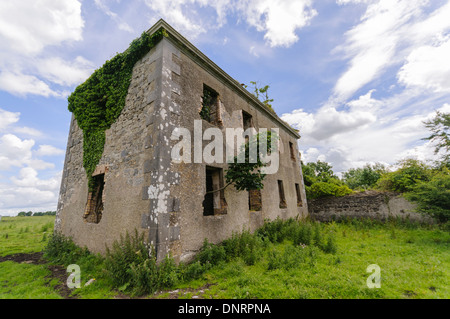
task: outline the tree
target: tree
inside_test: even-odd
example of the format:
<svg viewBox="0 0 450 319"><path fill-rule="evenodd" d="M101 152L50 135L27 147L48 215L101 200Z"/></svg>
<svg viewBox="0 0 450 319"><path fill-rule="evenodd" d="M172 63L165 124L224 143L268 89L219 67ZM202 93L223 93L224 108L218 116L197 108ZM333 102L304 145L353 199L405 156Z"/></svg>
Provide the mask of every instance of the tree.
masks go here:
<svg viewBox="0 0 450 319"><path fill-rule="evenodd" d="M250 83L253 87L253 95L254 95L259 99L262 101L263 104L267 106L270 110L274 112L272 105L271 103L275 100L269 98L268 93L269 85L265 85L264 87L260 88L258 87L258 83L255 81L250 81ZM263 94L264 100L261 100L260 98L260 93ZM249 87L247 85L243 84L243 87L245 88Z"/></svg>
<svg viewBox="0 0 450 319"><path fill-rule="evenodd" d="M363 189L365 190L374 187L383 174L388 173L386 168L383 164L377 163L373 165L367 164L361 168L353 168L348 171L343 173L343 181L352 189Z"/></svg>
<svg viewBox="0 0 450 319"><path fill-rule="evenodd" d="M240 147L240 152L244 154L244 162L239 162L239 155L234 157L233 162L229 164L225 174L225 179L227 183L225 186L219 189L208 192L208 193L212 193L223 190L230 185L233 184L238 191L245 190L250 191L248 190L262 189L264 186L263 181L266 175L262 173L261 169L267 164L263 159L261 155L262 151L259 147L266 145L266 154L269 154L272 150L272 140L276 140L278 138L275 132L269 131L259 133L253 136L244 144ZM251 145L256 146L256 158L251 158ZM259 141L266 139L266 143L261 142Z"/></svg>
<svg viewBox="0 0 450 319"><path fill-rule="evenodd" d="M419 182L428 182L431 177L431 168L423 162L415 159L405 159L398 162L399 169L393 172L389 172L383 175L379 181L377 182L377 186L383 190L393 191L402 193L406 192L411 191L414 186Z"/></svg>
<svg viewBox="0 0 450 319"><path fill-rule="evenodd" d="M302 161L302 169L306 193L307 199L313 199L330 196L340 197L352 193L352 190L339 179L334 173L330 164L319 160L320 161L304 164Z"/></svg>
<svg viewBox="0 0 450 319"><path fill-rule="evenodd" d="M428 137L422 140L429 140L437 143L435 150L435 154L439 153L442 149L444 151L443 160L449 162L450 160L450 113L443 113L436 110L436 114L433 119L424 122L425 126L433 133Z"/></svg>
<svg viewBox="0 0 450 319"><path fill-rule="evenodd" d="M418 211L429 215L435 218L441 222L446 222L450 220L450 170L445 167L440 171L436 172L428 182L421 181L412 187L411 191L405 194L405 198L416 202L418 206Z"/></svg>

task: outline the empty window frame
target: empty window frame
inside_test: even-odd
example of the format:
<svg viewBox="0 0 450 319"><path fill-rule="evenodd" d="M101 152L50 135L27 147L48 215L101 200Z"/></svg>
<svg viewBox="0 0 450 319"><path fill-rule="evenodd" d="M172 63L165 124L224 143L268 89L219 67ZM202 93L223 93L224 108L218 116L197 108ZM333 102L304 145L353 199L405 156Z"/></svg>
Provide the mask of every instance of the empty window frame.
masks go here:
<svg viewBox="0 0 450 319"><path fill-rule="evenodd" d="M93 176L93 184L92 191L88 192L88 197L85 209L84 218L88 223L99 223L102 217L103 210L104 204L104 180L106 174L103 173Z"/></svg>
<svg viewBox="0 0 450 319"><path fill-rule="evenodd" d="M302 206L302 201L301 197L300 188L299 184L295 183L295 188L297 199L297 206L300 207Z"/></svg>
<svg viewBox="0 0 450 319"><path fill-rule="evenodd" d="M202 107L199 113L201 118L211 123L216 123L219 118L218 95L216 91L209 87L205 85L203 85Z"/></svg>
<svg viewBox="0 0 450 319"><path fill-rule="evenodd" d="M227 205L224 194L223 186L223 169L214 167L206 166L206 175L205 179L206 187L206 192L203 203L203 215L206 216L215 215L226 214L227 209Z"/></svg>
<svg viewBox="0 0 450 319"><path fill-rule="evenodd" d="M293 161L297 160L296 159L295 157L294 146L292 142L289 142L290 156Z"/></svg>
<svg viewBox="0 0 450 319"><path fill-rule="evenodd" d="M262 207L261 192L261 190L256 189L254 190L249 190L248 194L249 198L248 197L249 210L252 211L261 211Z"/></svg>
<svg viewBox="0 0 450 319"><path fill-rule="evenodd" d="M253 116L248 113L244 111L242 111L243 121L243 127L244 131L250 128L254 127L253 122Z"/></svg>
<svg viewBox="0 0 450 319"><path fill-rule="evenodd" d="M279 208L287 208L287 207L284 190L283 182L282 180L278 180L278 184L279 198L280 202L279 203Z"/></svg>

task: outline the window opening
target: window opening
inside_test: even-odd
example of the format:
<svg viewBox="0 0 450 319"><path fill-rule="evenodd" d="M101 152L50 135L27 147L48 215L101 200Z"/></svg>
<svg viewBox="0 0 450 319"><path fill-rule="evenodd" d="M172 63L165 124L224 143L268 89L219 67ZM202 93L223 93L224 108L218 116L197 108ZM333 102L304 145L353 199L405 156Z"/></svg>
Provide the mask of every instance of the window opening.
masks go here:
<svg viewBox="0 0 450 319"><path fill-rule="evenodd" d="M199 113L202 119L207 121L211 123L215 123L218 119L218 93L211 88L205 85L203 86L202 107Z"/></svg>
<svg viewBox="0 0 450 319"><path fill-rule="evenodd" d="M206 175L205 179L206 187L206 192L203 203L203 215L206 216L224 214L226 214L227 205L224 194L223 186L223 169L214 167L206 166Z"/></svg>
<svg viewBox="0 0 450 319"><path fill-rule="evenodd" d="M102 217L104 202L103 194L104 188L104 180L105 174L104 173L93 176L93 180L94 186L92 191L88 193L88 197L84 215L86 222L91 223L99 223Z"/></svg>
<svg viewBox="0 0 450 319"><path fill-rule="evenodd" d="M278 180L278 185L279 197L280 201L279 206L281 208L286 208L287 206L286 202L285 197L284 189L282 180Z"/></svg>
<svg viewBox="0 0 450 319"><path fill-rule="evenodd" d="M296 159L295 160L294 146L292 142L289 142L290 154L291 159L295 161Z"/></svg>
<svg viewBox="0 0 450 319"><path fill-rule="evenodd" d="M301 197L300 188L299 184L295 183L295 187L297 198L297 206L302 206L302 201Z"/></svg>
<svg viewBox="0 0 450 319"><path fill-rule="evenodd" d="M249 196L249 210L252 211L261 211L262 207L261 194L261 190L257 189L253 190L249 190L248 194Z"/></svg>

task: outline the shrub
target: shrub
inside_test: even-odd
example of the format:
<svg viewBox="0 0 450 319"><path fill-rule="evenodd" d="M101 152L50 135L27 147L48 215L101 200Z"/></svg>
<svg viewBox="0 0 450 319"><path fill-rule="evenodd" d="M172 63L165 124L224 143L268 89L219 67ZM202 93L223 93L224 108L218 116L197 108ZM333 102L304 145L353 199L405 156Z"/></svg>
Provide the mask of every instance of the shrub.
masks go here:
<svg viewBox="0 0 450 319"><path fill-rule="evenodd" d="M54 232L50 237L46 246L43 251L44 255L44 258L52 262L67 265L77 262L80 258L85 257L90 255L90 252L85 248L81 248L75 244L71 238L65 236L59 232Z"/></svg>
<svg viewBox="0 0 450 319"><path fill-rule="evenodd" d="M139 235L136 229L134 236L130 236L128 231L125 236L121 235L120 240L114 242L111 249L107 247L105 263L105 268L115 287L123 291L130 291L136 294L141 295L147 293L151 293L163 288L169 288L179 281L180 276L178 267L170 256L166 256L165 259L158 264L156 260L156 255L154 249L150 248L144 243L143 234Z"/></svg>
<svg viewBox="0 0 450 319"><path fill-rule="evenodd" d="M405 197L410 200L417 202L419 212L429 215L444 223L450 220L450 171L445 168L443 170L433 175L429 182L419 182L411 188L411 191L405 194Z"/></svg>
<svg viewBox="0 0 450 319"><path fill-rule="evenodd" d="M383 174L387 173L385 165L378 163L374 165L367 164L361 168L353 168L348 171L343 173L343 179L345 183L349 187L354 190L359 189L368 189L374 187Z"/></svg>
<svg viewBox="0 0 450 319"><path fill-rule="evenodd" d="M143 234L139 235L136 229L134 236L130 236L127 231L124 237L122 234L119 241L114 241L112 248L106 247L106 255L105 264L106 270L109 274L113 284L116 287L124 287L124 289L131 283L132 271L129 270L133 263L135 266L135 274L139 274L139 265L144 264L148 259L147 266L149 266L151 262L155 262L154 257L150 257L149 250L144 243L143 238Z"/></svg>
<svg viewBox="0 0 450 319"><path fill-rule="evenodd" d="M263 246L263 242L262 239L254 234L252 234L247 230L245 230L240 233L233 233L232 237L228 239L223 241L222 244L225 250L227 260L238 257L241 257L247 265L252 265L261 258L261 254Z"/></svg>
<svg viewBox="0 0 450 319"><path fill-rule="evenodd" d="M400 168L393 172L389 172L383 175L377 183L377 187L383 190L399 192L406 192L411 191L414 186L419 182L426 182L430 180L431 176L431 169L424 163L420 161L412 159L405 159L396 164L400 166Z"/></svg>
<svg viewBox="0 0 450 319"><path fill-rule="evenodd" d="M213 266L218 264L226 259L226 254L225 249L223 246L219 245L215 245L211 243L210 244L206 238L205 239L203 245L200 251L197 255L197 259L200 263L202 265Z"/></svg>

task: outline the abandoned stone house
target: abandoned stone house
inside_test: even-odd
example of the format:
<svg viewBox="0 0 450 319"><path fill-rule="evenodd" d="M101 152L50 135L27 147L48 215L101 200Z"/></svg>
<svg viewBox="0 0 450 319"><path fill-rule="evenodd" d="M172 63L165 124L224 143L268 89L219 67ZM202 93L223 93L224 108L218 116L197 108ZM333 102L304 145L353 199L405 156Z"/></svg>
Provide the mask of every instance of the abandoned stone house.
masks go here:
<svg viewBox="0 0 450 319"><path fill-rule="evenodd" d="M89 191L85 170L83 166L83 133L73 115L71 121L55 225L55 229L91 251L102 253L126 232L133 233L137 229L155 249L159 260L169 253L178 261L188 260L202 246L204 239L216 243L244 229L254 230L261 226L266 219L305 217L308 213L297 142L300 137L298 132L279 119L277 115L228 75L168 24L161 19L147 32L152 33L164 28L167 35L134 66L125 106L117 119L105 133L106 138L102 156L93 174L95 185L95 191ZM278 128L279 167L276 173L266 175L263 189L251 191L238 191L231 185L220 191L208 193L224 186L224 172L227 168L227 163L184 161L174 161L171 156L172 149L178 141L171 138L175 128L187 128L194 136L195 124L201 123L201 133L210 128L219 128L225 134L225 128ZM200 115L206 94L210 97L210 111L207 117ZM203 140L202 147L211 142Z"/></svg>

